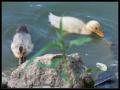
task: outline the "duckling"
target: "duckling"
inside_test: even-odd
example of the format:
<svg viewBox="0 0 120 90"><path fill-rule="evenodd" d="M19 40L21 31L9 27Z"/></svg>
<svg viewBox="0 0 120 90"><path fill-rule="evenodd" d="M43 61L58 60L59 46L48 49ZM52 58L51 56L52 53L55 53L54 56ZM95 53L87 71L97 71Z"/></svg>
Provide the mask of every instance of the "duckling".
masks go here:
<svg viewBox="0 0 120 90"><path fill-rule="evenodd" d="M31 52L32 52L33 47L33 43L32 42L30 33L28 31L26 26L25 25L21 25L21 26L17 28L16 33L13 38L13 40L11 44L11 49L15 57L19 59L19 65L23 63L24 61L25 63L26 56Z"/></svg>
<svg viewBox="0 0 120 90"><path fill-rule="evenodd" d="M89 35L93 33L94 33L101 37L104 37L104 33L101 31L101 27L99 22L95 20L92 20L86 23L85 23L81 20L74 17L66 16L64 16L63 18L62 16L63 26L64 31L70 34L76 34ZM50 24L56 28L59 28L60 20L61 17L59 16L57 16L53 14L50 12L48 16L48 17Z"/></svg>

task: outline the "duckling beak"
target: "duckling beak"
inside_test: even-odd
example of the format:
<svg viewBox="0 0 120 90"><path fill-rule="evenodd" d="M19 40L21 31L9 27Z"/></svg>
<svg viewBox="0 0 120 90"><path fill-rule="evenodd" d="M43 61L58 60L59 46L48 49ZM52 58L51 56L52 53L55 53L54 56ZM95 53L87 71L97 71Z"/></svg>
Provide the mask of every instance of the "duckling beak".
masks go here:
<svg viewBox="0 0 120 90"><path fill-rule="evenodd" d="M104 33L100 30L95 30L94 33L96 33L98 36L103 37L104 37Z"/></svg>

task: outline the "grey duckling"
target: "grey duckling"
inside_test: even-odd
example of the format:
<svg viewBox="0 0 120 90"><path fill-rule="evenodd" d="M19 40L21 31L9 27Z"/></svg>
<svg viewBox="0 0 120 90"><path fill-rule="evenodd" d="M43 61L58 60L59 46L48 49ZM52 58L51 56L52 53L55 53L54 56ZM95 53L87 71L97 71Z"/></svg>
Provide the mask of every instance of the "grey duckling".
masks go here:
<svg viewBox="0 0 120 90"><path fill-rule="evenodd" d="M31 38L31 36L27 29L26 25L21 25L21 26L17 28L16 32L13 38L13 40L11 44L11 49L15 57L18 58L19 62L19 65L23 63L24 62L25 62L26 57L31 51L32 53L33 48L33 44Z"/></svg>

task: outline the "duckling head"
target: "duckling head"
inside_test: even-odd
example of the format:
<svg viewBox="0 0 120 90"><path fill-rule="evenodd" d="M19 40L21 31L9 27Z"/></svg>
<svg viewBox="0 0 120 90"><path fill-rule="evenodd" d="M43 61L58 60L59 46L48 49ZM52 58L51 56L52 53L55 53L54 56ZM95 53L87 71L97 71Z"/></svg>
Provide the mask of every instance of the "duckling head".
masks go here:
<svg viewBox="0 0 120 90"><path fill-rule="evenodd" d="M16 33L29 33L27 29L27 26L25 25L21 25L21 26L17 28Z"/></svg>
<svg viewBox="0 0 120 90"><path fill-rule="evenodd" d="M90 21L86 24L86 30L92 33L94 33L101 37L104 37L104 34L101 30L100 23L98 21L92 20Z"/></svg>

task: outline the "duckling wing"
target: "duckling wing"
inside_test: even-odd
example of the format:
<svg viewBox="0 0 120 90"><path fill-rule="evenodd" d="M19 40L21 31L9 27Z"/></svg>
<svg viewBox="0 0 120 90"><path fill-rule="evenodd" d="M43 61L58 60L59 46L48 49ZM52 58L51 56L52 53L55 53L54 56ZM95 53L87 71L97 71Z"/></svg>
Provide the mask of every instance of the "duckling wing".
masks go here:
<svg viewBox="0 0 120 90"><path fill-rule="evenodd" d="M85 25L83 21L73 17L66 16L64 17L63 18L63 28L66 32L70 33L74 33L79 34L80 32L80 31L84 25ZM57 28L59 28L60 22L60 17L55 15L51 13L50 13L48 17L49 17L49 21L51 25Z"/></svg>
<svg viewBox="0 0 120 90"><path fill-rule="evenodd" d="M26 44L25 42L26 50L26 54L30 54L28 53L32 52L34 46L31 39L31 37L28 33L28 36L26 36L27 40L25 40Z"/></svg>
<svg viewBox="0 0 120 90"><path fill-rule="evenodd" d="M20 41L21 39L21 44L25 45L24 46L25 51L25 55L29 54L31 51L32 53L33 45L31 38L31 35L29 34L22 34L21 38Z"/></svg>

